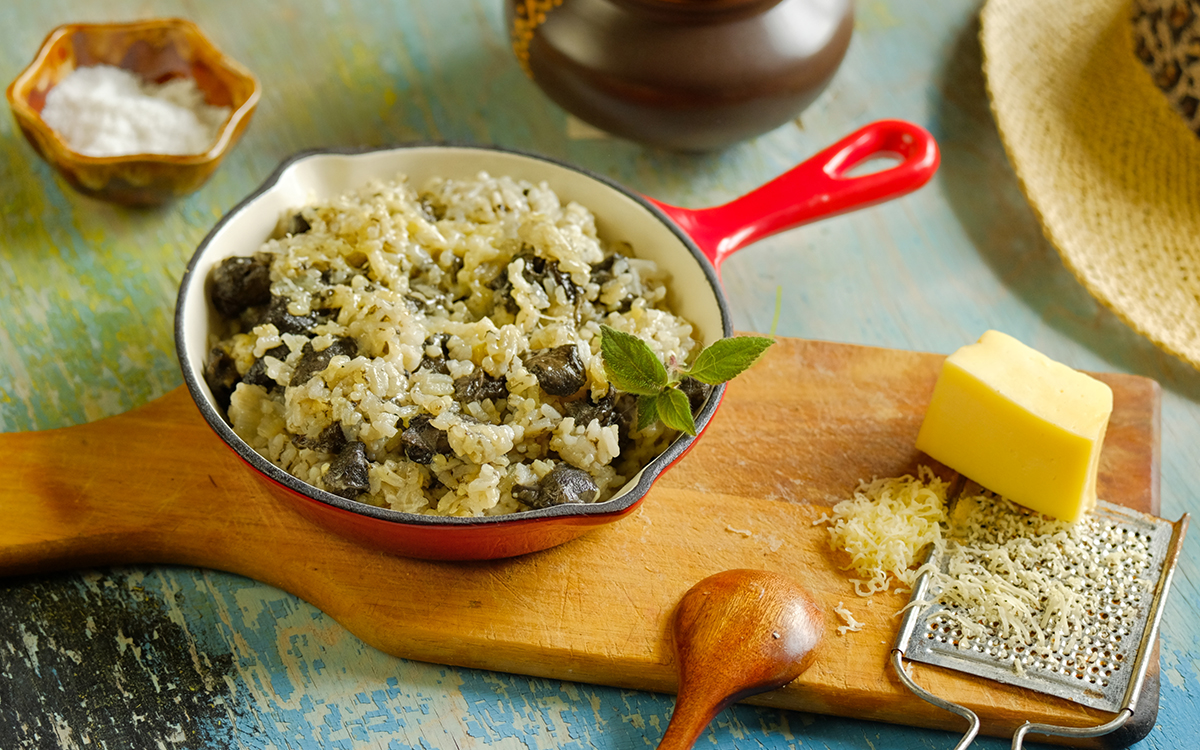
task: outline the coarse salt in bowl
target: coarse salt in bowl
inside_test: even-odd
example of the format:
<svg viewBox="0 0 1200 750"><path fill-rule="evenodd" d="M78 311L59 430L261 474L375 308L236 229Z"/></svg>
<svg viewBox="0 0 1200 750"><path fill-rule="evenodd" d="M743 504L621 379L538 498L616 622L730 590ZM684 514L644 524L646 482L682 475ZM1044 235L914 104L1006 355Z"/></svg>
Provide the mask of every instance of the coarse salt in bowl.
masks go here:
<svg viewBox="0 0 1200 750"><path fill-rule="evenodd" d="M14 117L29 142L74 188L87 195L125 205L157 205L190 193L205 183L249 124L261 92L258 82L245 68L219 51L194 23L181 19L169 18L110 24L73 24L57 27L47 37L33 62L8 87L7 94ZM59 84L73 89L64 98L50 95ZM84 75L83 86L68 81ZM190 114L197 122L181 123Z"/></svg>
<svg viewBox="0 0 1200 750"><path fill-rule="evenodd" d="M74 150L89 157L126 156L144 153L171 155L192 155L206 152L219 136L221 128L231 113L230 107L209 105L192 78L173 78L161 84L143 81L136 73L115 66L96 65L77 68L47 93L42 119Z"/></svg>

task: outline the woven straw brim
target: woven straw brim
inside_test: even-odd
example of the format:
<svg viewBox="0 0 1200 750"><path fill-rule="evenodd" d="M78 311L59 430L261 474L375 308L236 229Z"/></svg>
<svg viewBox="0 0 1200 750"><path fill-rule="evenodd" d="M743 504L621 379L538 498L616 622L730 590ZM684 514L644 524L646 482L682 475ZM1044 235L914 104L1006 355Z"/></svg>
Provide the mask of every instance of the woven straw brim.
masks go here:
<svg viewBox="0 0 1200 750"><path fill-rule="evenodd" d="M1124 0L989 0L983 10L981 37L988 90L1000 134L1019 181L1046 234L1070 270L1091 293L1137 331L1194 366L1200 367L1200 140L1169 105L1134 52L1130 4Z"/></svg>

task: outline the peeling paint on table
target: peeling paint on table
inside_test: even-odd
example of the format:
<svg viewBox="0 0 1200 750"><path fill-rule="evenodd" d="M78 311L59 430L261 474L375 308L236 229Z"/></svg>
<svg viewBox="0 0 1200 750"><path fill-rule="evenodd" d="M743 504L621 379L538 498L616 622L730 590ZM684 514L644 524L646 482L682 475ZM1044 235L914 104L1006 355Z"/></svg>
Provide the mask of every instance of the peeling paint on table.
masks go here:
<svg viewBox="0 0 1200 750"><path fill-rule="evenodd" d="M13 690L0 705L8 722L0 730L0 747L126 747L132 730L144 747L320 748L573 747L653 747L664 732L672 704L670 697L398 660L367 647L314 607L283 593L235 576L187 569L131 568L12 582L0 587L0 670L9 685L39 685L33 696ZM759 735L795 743L792 723L812 720L795 714L746 707L727 713L712 734L714 738Z"/></svg>

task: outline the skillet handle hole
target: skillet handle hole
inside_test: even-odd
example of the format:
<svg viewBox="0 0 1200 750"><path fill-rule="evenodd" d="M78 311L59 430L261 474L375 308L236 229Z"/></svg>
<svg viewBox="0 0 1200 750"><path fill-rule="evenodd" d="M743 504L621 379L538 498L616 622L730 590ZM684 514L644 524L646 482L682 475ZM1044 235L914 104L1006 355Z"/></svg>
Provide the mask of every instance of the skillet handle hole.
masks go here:
<svg viewBox="0 0 1200 750"><path fill-rule="evenodd" d="M833 176L838 179L852 179L882 172L900 166L904 161L904 156L895 152L876 152L863 159L841 170Z"/></svg>

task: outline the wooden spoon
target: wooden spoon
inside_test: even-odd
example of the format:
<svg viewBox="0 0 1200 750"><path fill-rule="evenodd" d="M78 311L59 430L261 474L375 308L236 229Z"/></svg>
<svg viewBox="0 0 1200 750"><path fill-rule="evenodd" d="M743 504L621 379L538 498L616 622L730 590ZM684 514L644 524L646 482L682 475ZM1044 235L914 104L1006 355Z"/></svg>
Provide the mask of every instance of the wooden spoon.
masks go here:
<svg viewBox="0 0 1200 750"><path fill-rule="evenodd" d="M810 665L824 629L823 614L807 591L789 578L772 572L740 569L722 572L706 578L686 592L673 617L673 633L679 680L677 703L659 748L663 750L688 750L716 715L737 700L787 685Z"/></svg>

